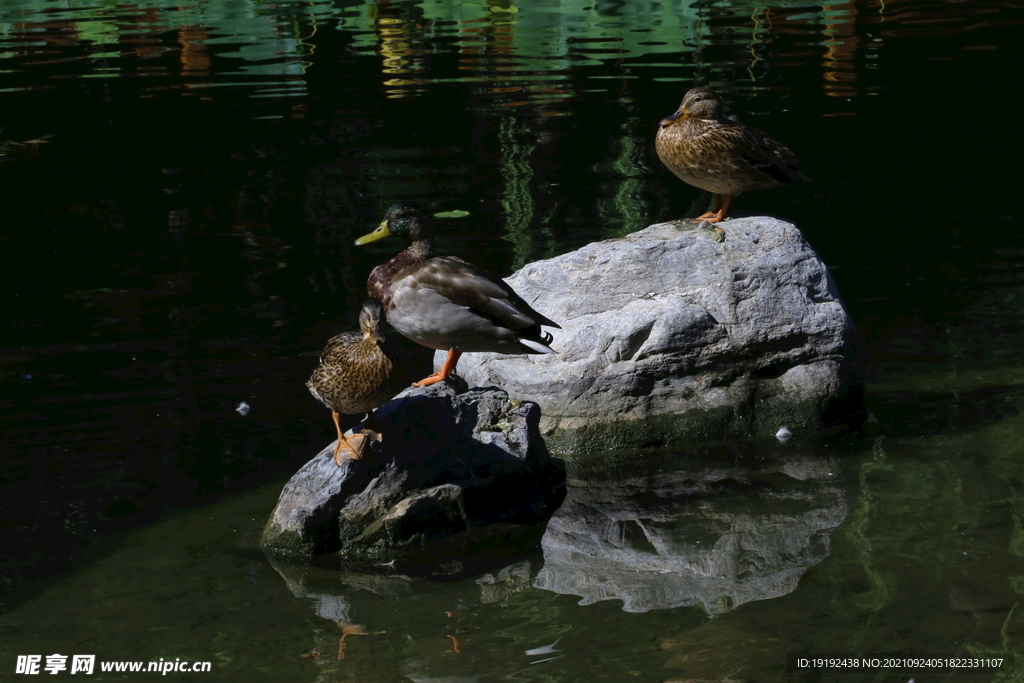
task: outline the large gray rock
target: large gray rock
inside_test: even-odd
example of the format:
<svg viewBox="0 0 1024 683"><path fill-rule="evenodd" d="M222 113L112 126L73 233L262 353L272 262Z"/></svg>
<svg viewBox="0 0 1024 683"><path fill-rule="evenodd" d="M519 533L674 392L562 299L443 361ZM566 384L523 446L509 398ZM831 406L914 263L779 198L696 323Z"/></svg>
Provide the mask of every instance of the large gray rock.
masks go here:
<svg viewBox="0 0 1024 683"><path fill-rule="evenodd" d="M339 467L333 462L333 443L304 465L284 487L276 507L264 529L261 544L266 551L278 557L302 558L337 551L352 563L413 560L426 544L455 535L469 544L486 545L480 538L522 536L518 526L541 523L556 509L564 494L564 469L548 453L538 431L539 409L536 404L518 401L495 387L461 392L451 383L440 383L430 387L406 390L376 412L376 421L384 440L373 443L360 461L347 460Z"/></svg>
<svg viewBox="0 0 1024 683"><path fill-rule="evenodd" d="M558 355L467 354L460 362L459 373L473 386L500 385L516 397L537 402L542 408L541 429L551 449L565 453L649 444L771 434L784 425L794 428L836 421L859 410L859 387L848 359L854 329L827 269L795 226L766 216L724 222L725 240L716 231L686 223L659 223L625 237L595 243L555 258L530 264L506 280L528 303L561 325L552 344Z"/></svg>

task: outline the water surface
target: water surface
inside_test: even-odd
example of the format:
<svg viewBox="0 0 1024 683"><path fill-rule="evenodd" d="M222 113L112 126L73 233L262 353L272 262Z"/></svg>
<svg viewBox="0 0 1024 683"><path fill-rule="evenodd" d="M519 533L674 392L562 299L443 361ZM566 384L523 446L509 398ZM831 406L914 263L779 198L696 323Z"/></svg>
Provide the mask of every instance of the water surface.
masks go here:
<svg viewBox="0 0 1024 683"><path fill-rule="evenodd" d="M3 668L19 654L92 653L105 660L210 660L213 677L225 680L725 680L785 680L789 652L993 653L1010 658L1004 678L1019 670L1021 571L1022 256L1015 204L1017 137L1009 123L1016 38L1024 11L1019 2L855 2L824 6L793 2L594 2L372 3L211 1L178 6L147 2L7 2L0 11L0 166L5 196L0 263L8 330L0 354L3 466L0 493ZM394 246L350 247L399 198L470 215L441 221L443 247L498 272L705 208L702 199L661 167L652 150L654 127L699 80L715 84L741 119L769 131L797 151L816 184L745 195L735 209L794 220L829 265L860 332L870 420L864 435L799 435L788 444L732 443L706 451L609 454L611 469L571 462L570 498L540 551L487 576L455 583L314 571L300 583L263 560L253 542L283 479L333 437L329 417L302 386L326 337L353 326L366 275ZM337 660L340 617L377 635L346 635L345 659ZM707 582L677 581L683 566L708 568ZM596 501L606 525L580 519ZM948 680L997 680L992 674L956 673Z"/></svg>

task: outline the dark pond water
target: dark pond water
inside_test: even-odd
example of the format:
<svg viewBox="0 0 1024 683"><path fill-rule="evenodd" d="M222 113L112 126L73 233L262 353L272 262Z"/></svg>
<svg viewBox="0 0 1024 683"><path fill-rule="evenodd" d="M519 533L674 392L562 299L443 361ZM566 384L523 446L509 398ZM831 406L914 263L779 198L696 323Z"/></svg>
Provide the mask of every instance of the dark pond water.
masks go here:
<svg viewBox="0 0 1024 683"><path fill-rule="evenodd" d="M550 681L1009 680L1024 670L1024 344L1024 252L1018 220L1020 134L1014 124L1023 3L876 1L837 3L490 1L481 3L203 0L176 6L159 2L12 0L0 5L0 274L4 307L0 357L0 672L13 677L18 655L95 654L99 660L210 661L211 673L170 673L167 680L326 681ZM830 267L860 332L870 420L864 435L731 444L706 452L609 453L605 464L571 461L569 496L536 552L465 581L439 582L270 565L255 542L284 479L334 437L328 415L302 385L325 338L354 324L366 274L394 245L357 251L350 246L399 198L469 215L442 221L442 247L498 272L705 208L653 155L653 129L693 83L715 84L743 120L771 132L797 151L816 184L743 196L736 210L782 216L797 223ZM1004 657L1002 672L808 674L786 670L787 653L859 651ZM95 681L144 676L95 672Z"/></svg>

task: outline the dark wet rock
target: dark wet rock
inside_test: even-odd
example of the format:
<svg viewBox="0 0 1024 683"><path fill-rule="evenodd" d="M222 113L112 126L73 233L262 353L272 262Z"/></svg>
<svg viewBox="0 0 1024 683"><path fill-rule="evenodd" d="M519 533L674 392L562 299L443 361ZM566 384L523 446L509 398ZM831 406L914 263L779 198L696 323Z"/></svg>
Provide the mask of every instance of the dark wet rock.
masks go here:
<svg viewBox="0 0 1024 683"><path fill-rule="evenodd" d="M700 604L710 614L720 614L746 602L779 597L794 590L802 574L829 555L830 535L848 513L842 489L834 483L837 462L817 456L788 457L752 468L738 463L732 453L718 459L703 454L700 458L669 460L663 463L635 459L601 477L578 473L571 464L566 501L550 520L542 541L544 565L534 582L535 587L582 597L581 605L609 599L621 600L627 613Z"/></svg>
<svg viewBox="0 0 1024 683"><path fill-rule="evenodd" d="M795 226L769 217L747 217L722 223L726 238L719 242L717 233L688 224L661 223L622 238L595 243L555 258L530 264L506 280L528 303L564 327L553 331L555 355L508 356L495 354L466 354L458 369L471 386L498 385L542 407L541 429L554 452L576 452L664 443L776 434L782 425L794 430L858 419L861 413L860 390L849 356L855 331L827 269Z"/></svg>
<svg viewBox="0 0 1024 683"><path fill-rule="evenodd" d="M461 575L465 567L498 548L520 548L522 553L538 546L540 533L530 528L548 517L564 496L564 469L548 453L538 431L539 409L535 403L517 401L495 387L460 392L449 382L405 391L375 413L383 442L372 442L363 460L345 460L340 468L332 461L333 443L301 468L284 487L278 503L262 534L262 546L272 554L297 558L339 551L349 562L392 562L423 565L430 574ZM500 550L495 561L513 561L516 556L503 557Z"/></svg>

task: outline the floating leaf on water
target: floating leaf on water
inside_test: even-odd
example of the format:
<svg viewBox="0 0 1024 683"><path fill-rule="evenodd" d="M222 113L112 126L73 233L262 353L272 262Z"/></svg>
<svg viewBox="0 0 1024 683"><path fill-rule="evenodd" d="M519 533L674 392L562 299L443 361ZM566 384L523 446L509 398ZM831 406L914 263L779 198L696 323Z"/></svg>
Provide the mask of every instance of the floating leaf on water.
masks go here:
<svg viewBox="0 0 1024 683"><path fill-rule="evenodd" d="M455 210L449 211L435 213L433 217L442 218L459 218L464 217L470 215L470 212L463 210Z"/></svg>

